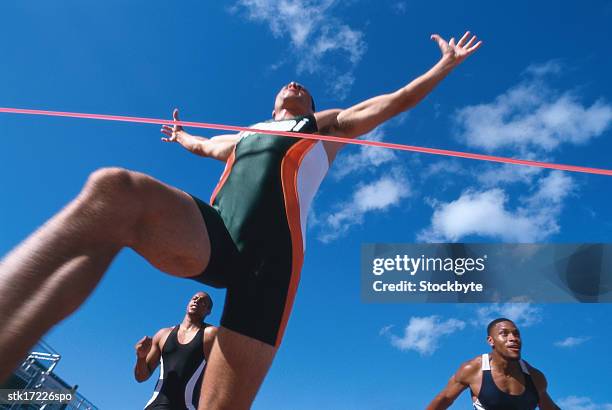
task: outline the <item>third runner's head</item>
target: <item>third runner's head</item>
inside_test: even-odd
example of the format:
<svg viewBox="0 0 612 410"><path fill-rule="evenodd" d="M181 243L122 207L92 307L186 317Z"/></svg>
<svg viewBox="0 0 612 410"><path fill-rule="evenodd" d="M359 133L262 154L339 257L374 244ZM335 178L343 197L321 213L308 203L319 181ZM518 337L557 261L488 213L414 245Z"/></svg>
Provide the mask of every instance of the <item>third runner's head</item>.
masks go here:
<svg viewBox="0 0 612 410"><path fill-rule="evenodd" d="M487 328L487 341L492 348L494 352L500 355L507 360L512 361L519 360L521 357L521 350L522 344L519 330L514 322L506 318L499 318L490 322Z"/></svg>
<svg viewBox="0 0 612 410"><path fill-rule="evenodd" d="M293 81L283 86L276 96L274 105L274 109L272 113L273 118L275 118L276 114L280 114L284 109L296 115L304 115L313 114L315 111L315 105L313 97L307 89L302 85L294 81Z"/></svg>
<svg viewBox="0 0 612 410"><path fill-rule="evenodd" d="M192 315L200 321L203 321L206 316L210 313L212 309L213 303L211 297L205 292L201 291L194 294L187 305L186 312L188 315Z"/></svg>

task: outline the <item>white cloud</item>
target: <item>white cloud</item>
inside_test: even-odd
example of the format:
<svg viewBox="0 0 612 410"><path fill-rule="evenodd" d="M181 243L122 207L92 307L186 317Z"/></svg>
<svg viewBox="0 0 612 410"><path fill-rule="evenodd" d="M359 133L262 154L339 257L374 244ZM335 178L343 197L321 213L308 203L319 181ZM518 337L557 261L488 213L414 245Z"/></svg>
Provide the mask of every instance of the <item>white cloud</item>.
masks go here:
<svg viewBox="0 0 612 410"><path fill-rule="evenodd" d="M593 402L591 398L585 397L572 396L568 396L559 400L558 405L564 410L612 410L612 403L606 403L598 404Z"/></svg>
<svg viewBox="0 0 612 410"><path fill-rule="evenodd" d="M462 175L467 175L468 171L465 169L460 161L456 159L441 159L431 163L419 173L423 180L428 178L433 177L439 176L444 173L451 174L455 176Z"/></svg>
<svg viewBox="0 0 612 410"><path fill-rule="evenodd" d="M551 151L563 143L583 144L607 130L612 122L612 107L603 100L596 101L590 105L583 105L576 96L569 92L560 93L550 90L541 80L531 80L510 89L490 103L464 107L456 112L455 119L460 131L460 137L467 145L491 151L502 148L509 148L525 153L533 149Z"/></svg>
<svg viewBox="0 0 612 410"><path fill-rule="evenodd" d="M561 211L562 200L572 192L574 186L572 178L558 171L553 171L547 176L539 180L539 189L530 196L522 199L522 204L514 210L507 208L508 196L504 190L497 188L481 191L470 189L466 190L458 199L446 203L438 201L434 203L434 211L430 226L418 234L418 240L432 242L457 241L468 235L477 235L498 238L508 242L537 242L559 231L557 220Z"/></svg>
<svg viewBox="0 0 612 410"><path fill-rule="evenodd" d="M474 324L480 326L486 326L493 320L502 317L512 320L518 327L527 327L539 323L542 319L542 310L528 303L505 303L503 304L493 304L481 307L476 310L476 320Z"/></svg>
<svg viewBox="0 0 612 410"><path fill-rule="evenodd" d="M303 48L308 44L308 54L299 54L299 60L296 60L298 73L323 74L338 99L345 98L354 81L353 68L361 59L367 48L362 32L351 28L332 14L331 10L335 0L239 0L231 10L236 11L242 9L246 10L249 19L267 24L274 36L280 38L288 36L290 40L292 48ZM342 69L337 66L339 54L345 56L344 65ZM333 56L335 60L331 61L323 61L327 56Z"/></svg>
<svg viewBox="0 0 612 410"><path fill-rule="evenodd" d="M525 69L525 73L529 74L536 77L543 77L549 75L556 75L561 73L564 67L559 60L550 60L543 63L535 63L530 65Z"/></svg>
<svg viewBox="0 0 612 410"><path fill-rule="evenodd" d="M438 316L431 316L427 317L411 317L409 322L404 330L404 334L400 337L389 333L389 327L384 328L386 332L381 332L381 334L388 334L392 345L402 351L413 350L424 356L433 354L439 347L440 339L445 336L449 335L465 328L465 322L457 319L449 319L444 321Z"/></svg>
<svg viewBox="0 0 612 410"><path fill-rule="evenodd" d="M565 348L569 348L577 346L582 344L590 339L589 337L568 337L564 339L556 342L553 344L558 347Z"/></svg>
<svg viewBox="0 0 612 410"><path fill-rule="evenodd" d="M485 187L493 187L502 184L522 183L527 184L531 184L534 178L543 172L542 168L504 164L502 165L497 164L493 165L485 166L486 170L480 170L476 173L476 177L479 183Z"/></svg>
<svg viewBox="0 0 612 410"><path fill-rule="evenodd" d="M323 230L318 237L321 241L326 243L336 239L346 233L351 226L362 223L364 215L369 212L376 211L384 211L391 207L396 205L404 198L410 196L410 189L407 179L401 175L399 171L392 172L388 175L384 176L374 182L358 187L350 201L337 205L338 211L327 215L320 219Z"/></svg>
<svg viewBox="0 0 612 410"><path fill-rule="evenodd" d="M393 150L385 148L366 146L360 146L357 153L339 154L335 162L334 168L333 177L338 180L343 178L358 171L370 171L384 164L387 164L397 159L397 156ZM384 137L383 127L379 127L360 138L373 141L382 141Z"/></svg>

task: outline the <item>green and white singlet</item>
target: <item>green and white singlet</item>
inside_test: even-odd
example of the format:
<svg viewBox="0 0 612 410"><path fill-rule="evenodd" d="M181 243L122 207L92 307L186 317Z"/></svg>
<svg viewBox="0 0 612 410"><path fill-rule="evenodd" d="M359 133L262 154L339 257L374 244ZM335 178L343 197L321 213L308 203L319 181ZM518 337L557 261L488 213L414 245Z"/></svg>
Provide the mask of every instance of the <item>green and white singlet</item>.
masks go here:
<svg viewBox="0 0 612 410"><path fill-rule="evenodd" d="M221 322L222 326L273 345L279 345L289 316L299 281L305 246L306 221L311 202L329 168L329 160L322 141L249 132L242 134L226 164L225 169L211 198L212 207L196 199L205 219L211 242L211 259L207 268L196 280L215 286L227 288L226 302ZM315 133L318 129L313 115L260 123L251 127L258 129Z"/></svg>

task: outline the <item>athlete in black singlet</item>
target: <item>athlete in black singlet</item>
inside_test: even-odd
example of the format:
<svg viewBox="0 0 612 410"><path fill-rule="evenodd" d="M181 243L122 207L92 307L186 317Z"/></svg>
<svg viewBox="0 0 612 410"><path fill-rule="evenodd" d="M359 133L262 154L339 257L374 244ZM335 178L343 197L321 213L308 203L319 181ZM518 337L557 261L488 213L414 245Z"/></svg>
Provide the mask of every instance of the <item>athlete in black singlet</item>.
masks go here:
<svg viewBox="0 0 612 410"><path fill-rule="evenodd" d="M447 386L428 406L426 410L446 410L464 390L470 388L474 410L533 410L537 408L544 410L559 410L547 393L547 382L545 376L538 370L521 359L521 350L522 344L519 330L511 320L504 318L499 318L491 322L487 328L487 342L492 348L492 352L477 357L463 364L451 378Z"/></svg>
<svg viewBox="0 0 612 410"><path fill-rule="evenodd" d="M198 292L191 299L187 307L187 311L182 323L176 326L160 329L152 339L146 336L141 339L136 345L137 361L135 368L135 378L139 383L148 379L157 365L161 363L160 374L154 393L144 409L149 410L175 410L196 409L198 405L202 379L208 356L216 334L216 328L203 322L204 318L209 314L212 308L212 301L209 295L203 292Z"/></svg>

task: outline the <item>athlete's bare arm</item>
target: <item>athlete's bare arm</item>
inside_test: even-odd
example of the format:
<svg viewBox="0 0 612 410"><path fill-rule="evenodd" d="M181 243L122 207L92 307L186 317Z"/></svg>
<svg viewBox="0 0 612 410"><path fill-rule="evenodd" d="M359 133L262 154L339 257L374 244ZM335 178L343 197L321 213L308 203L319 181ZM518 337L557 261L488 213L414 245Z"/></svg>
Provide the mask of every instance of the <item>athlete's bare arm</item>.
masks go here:
<svg viewBox="0 0 612 410"><path fill-rule="evenodd" d="M229 157L233 149L239 138L239 134L231 134L221 135L210 138L195 136L188 133L179 125L170 126L168 125L163 125L160 131L168 137L162 137L162 141L167 142L174 142L178 143L186 149L194 154L219 160L225 162ZM174 109L173 114L173 119L179 122L178 109Z"/></svg>
<svg viewBox="0 0 612 410"><path fill-rule="evenodd" d="M478 357L462 364L455 374L451 377L447 385L433 400L428 406L426 410L444 410L448 408L464 390L474 383L474 380L480 371L481 365Z"/></svg>
<svg viewBox="0 0 612 410"><path fill-rule="evenodd" d="M163 328L156 333L152 339L147 336L143 337L136 345L135 347L137 358L136 364L134 370L134 374L136 381L140 383L149 379L151 375L158 365L160 361L162 348L168 335L172 328Z"/></svg>
<svg viewBox="0 0 612 410"><path fill-rule="evenodd" d="M547 391L547 381L543 373L537 369L529 365L528 365L531 376L538 393L539 399L538 408L541 410L561 410L553 401L549 395Z"/></svg>
<svg viewBox="0 0 612 410"><path fill-rule="evenodd" d="M347 109L329 110L317 113L316 117L319 128L323 134L327 133L348 138L356 138L368 132L398 114L415 106L431 92L439 82L443 80L453 69L479 48L482 43L468 32L456 43L453 37L448 42L435 33L431 38L437 43L443 56L431 69L408 84L394 92L377 96L357 104Z"/></svg>

